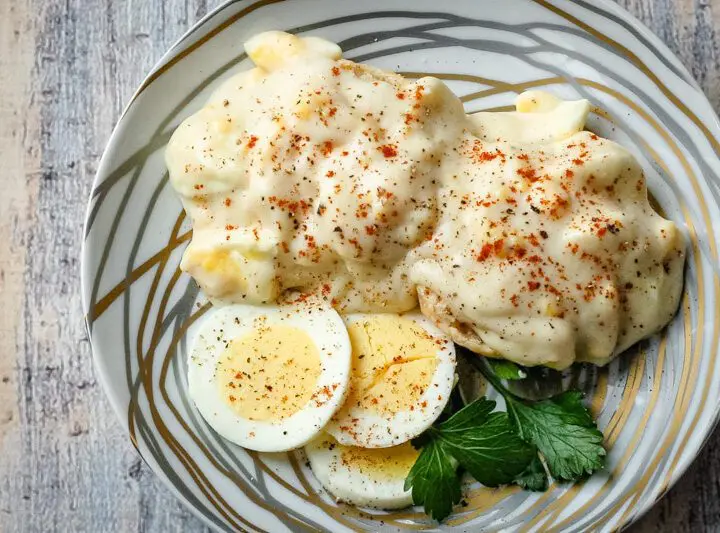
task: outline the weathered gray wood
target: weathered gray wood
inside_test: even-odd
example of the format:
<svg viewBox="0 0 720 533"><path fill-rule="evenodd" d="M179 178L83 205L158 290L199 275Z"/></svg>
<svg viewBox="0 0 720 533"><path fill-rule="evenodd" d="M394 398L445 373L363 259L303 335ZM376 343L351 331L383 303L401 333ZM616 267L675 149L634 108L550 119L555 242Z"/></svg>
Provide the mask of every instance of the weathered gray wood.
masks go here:
<svg viewBox="0 0 720 533"><path fill-rule="evenodd" d="M0 195L0 413L0 531L151 532L206 530L160 483L136 455L119 426L94 374L79 298L79 255L85 206L94 173L110 132L124 105L151 66L180 35L207 11L206 1L175 0L98 2L82 0L1 0L0 5L0 165L2 184Z"/></svg>
<svg viewBox="0 0 720 533"><path fill-rule="evenodd" d="M211 7L206 0L87 1L83 0L0 0L0 331L0 531L154 532L207 530L181 506L139 460L120 429L94 375L80 306L78 257L85 204L93 174L114 122L142 77L168 46ZM719 58L720 0L618 0L662 38L696 76L716 108L720 109ZM640 532L720 531L720 431L675 488L633 530Z"/></svg>

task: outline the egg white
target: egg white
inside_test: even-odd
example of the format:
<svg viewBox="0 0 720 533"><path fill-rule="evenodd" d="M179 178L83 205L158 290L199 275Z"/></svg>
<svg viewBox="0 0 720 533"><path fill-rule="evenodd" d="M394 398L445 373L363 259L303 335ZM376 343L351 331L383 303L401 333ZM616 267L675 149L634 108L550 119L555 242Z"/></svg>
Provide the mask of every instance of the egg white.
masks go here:
<svg viewBox="0 0 720 533"><path fill-rule="evenodd" d="M223 437L243 447L257 451L274 452L285 451L303 446L320 432L345 399L350 373L351 349L348 334L341 317L330 307L311 304L288 306L255 306L238 304L216 309L206 318L197 335L188 360L189 393L199 412L212 428ZM216 382L217 364L232 340L239 338L255 329L258 319L265 325L282 325L297 328L308 334L315 344L320 358L321 370L314 388L322 395L322 401L310 400L295 413L283 419L253 420L243 417L229 406L223 398Z"/></svg>
<svg viewBox="0 0 720 533"><path fill-rule="evenodd" d="M390 510L403 508L412 504L411 490L404 490L404 484L408 471L390 473L383 468L383 463L378 463L372 467L344 460L342 453L351 448L337 443L327 435L323 435L305 445L305 452L314 475L327 491L341 501L359 506ZM371 450L354 448L360 452L371 451L391 452L392 448L386 448L382 450ZM388 456L385 463L391 462L392 458Z"/></svg>
<svg viewBox="0 0 720 533"><path fill-rule="evenodd" d="M353 405L343 406L324 429L341 444L370 448L381 448L398 445L416 437L426 430L441 414L450 396L455 380L456 356L453 341L420 313L408 313L401 316L414 322L435 339L441 341L435 352L438 362L428 387L415 402L409 397L403 399L405 407L391 416L371 412L363 406ZM343 317L348 328L356 322L372 316L367 314L353 314Z"/></svg>

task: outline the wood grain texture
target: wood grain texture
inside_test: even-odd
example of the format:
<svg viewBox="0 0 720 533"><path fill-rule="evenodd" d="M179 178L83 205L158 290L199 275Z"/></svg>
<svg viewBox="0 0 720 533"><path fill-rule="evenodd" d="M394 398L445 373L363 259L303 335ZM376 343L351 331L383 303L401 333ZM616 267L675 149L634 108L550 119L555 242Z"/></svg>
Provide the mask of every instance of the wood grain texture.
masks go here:
<svg viewBox="0 0 720 533"><path fill-rule="evenodd" d="M204 527L159 482L137 456L115 418L94 373L83 320L79 292L79 254L86 201L102 151L121 110L152 65L171 44L208 9L204 1L64 1L4 0L0 2L0 173L2 177L0 239L0 402L0 531L150 532L203 531Z"/></svg>
<svg viewBox="0 0 720 533"><path fill-rule="evenodd" d="M79 291L79 255L86 198L104 146L123 106L151 66L174 41L217 2L202 0L127 0L123 1L47 0L0 0L0 325L0 532L72 531L77 532L133 532L208 531L195 517L175 500L137 456L119 426L95 376L81 310ZM680 58L699 81L717 111L720 107L720 0L618 0L650 27ZM673 532L720 531L720 432L716 432L694 465L671 492L632 529L636 532Z"/></svg>

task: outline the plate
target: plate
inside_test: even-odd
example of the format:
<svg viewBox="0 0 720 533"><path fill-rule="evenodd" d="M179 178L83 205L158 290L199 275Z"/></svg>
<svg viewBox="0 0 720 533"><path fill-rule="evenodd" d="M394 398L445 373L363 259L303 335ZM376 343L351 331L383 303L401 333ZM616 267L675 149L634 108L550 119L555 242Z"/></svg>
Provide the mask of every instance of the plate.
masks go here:
<svg viewBox="0 0 720 533"><path fill-rule="evenodd" d="M628 525L662 496L692 462L717 421L720 396L719 334L720 266L716 228L720 228L720 130L714 111L689 74L664 45L638 22L609 1L531 0L456 0L452 2L385 0L342 2L332 0L230 1L204 18L167 52L136 93L120 119L101 162L88 207L82 263L83 303L97 370L115 411L142 457L182 501L217 530L279 531L328 531L420 529L451 531L610 531ZM442 525L431 522L417 508L394 512L366 511L338 504L319 487L300 454L262 454L245 451L223 440L208 427L188 400L186 376L187 338L209 305L190 278L177 269L190 235L189 222L168 182L163 149L176 125L203 105L211 91L236 71L250 67L241 44L255 33L271 29L321 36L341 44L348 58L418 77L429 73L443 79L463 100L468 111L508 109L518 91L539 87L565 98L588 98L594 105L588 128L629 148L643 165L651 193L664 213L679 224L689 243L685 290L679 315L663 333L640 344L605 368L579 367L572 378L586 391L590 407L604 433L609 452L606 470L577 485L554 485L544 494L470 486L463 506Z"/></svg>

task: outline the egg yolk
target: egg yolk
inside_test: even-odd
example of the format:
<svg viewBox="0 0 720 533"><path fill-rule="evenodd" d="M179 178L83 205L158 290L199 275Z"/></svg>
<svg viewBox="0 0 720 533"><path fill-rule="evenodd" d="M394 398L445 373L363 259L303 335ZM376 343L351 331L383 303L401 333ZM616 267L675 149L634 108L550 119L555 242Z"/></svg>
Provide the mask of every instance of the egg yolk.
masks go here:
<svg viewBox="0 0 720 533"><path fill-rule="evenodd" d="M350 446L344 447L341 456L342 464L349 468L356 469L378 481L389 481L406 478L418 457L420 452L414 448L409 441L400 445L387 448L379 448L373 449Z"/></svg>
<svg viewBox="0 0 720 533"><path fill-rule="evenodd" d="M217 363L217 382L222 399L239 415L246 419L257 421L282 420L301 410L313 397L317 381L321 373L321 363L318 349L309 335L300 329L283 325L273 325L255 329L241 337L234 339Z"/></svg>
<svg viewBox="0 0 720 533"><path fill-rule="evenodd" d="M425 392L431 381L437 365L438 340L434 338L413 321L396 315L384 315L380 314L360 320L350 325L348 331L352 347L352 369L350 390L346 406L358 407L382 415L392 415L401 411L412 410Z"/></svg>
<svg viewBox="0 0 720 533"><path fill-rule="evenodd" d="M247 283L241 272L240 268L232 256L232 252L226 249L206 251L194 251L189 248L185 258L183 268L191 272L200 269L208 274L205 284L211 284L214 288L214 296L222 297L232 293L237 290L247 290Z"/></svg>

